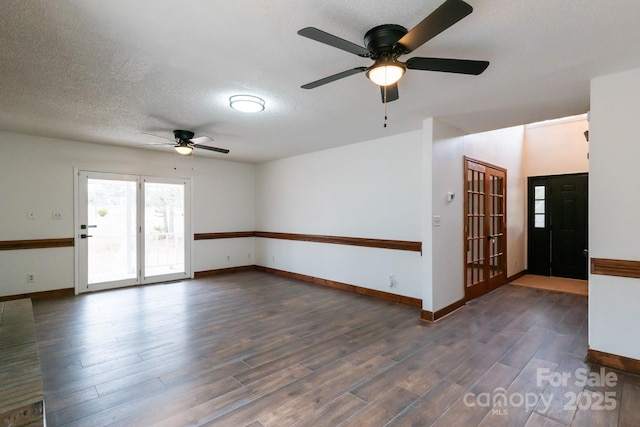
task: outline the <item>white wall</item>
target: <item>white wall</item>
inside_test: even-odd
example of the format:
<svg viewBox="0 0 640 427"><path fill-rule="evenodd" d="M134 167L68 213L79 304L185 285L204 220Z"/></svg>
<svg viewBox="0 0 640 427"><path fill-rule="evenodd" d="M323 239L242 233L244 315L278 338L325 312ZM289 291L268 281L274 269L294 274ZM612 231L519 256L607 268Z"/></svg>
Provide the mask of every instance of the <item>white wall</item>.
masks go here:
<svg viewBox="0 0 640 427"><path fill-rule="evenodd" d="M433 195L432 199L433 215L439 215L441 225L433 228L433 309L438 310L464 298L463 241L464 189L464 156L489 163L507 169L507 276L523 271L525 263L524 230L526 188L522 168L523 142L523 126L464 136L462 132L443 123L435 121L433 149ZM457 196L453 202L446 202L446 192L454 192Z"/></svg>
<svg viewBox="0 0 640 427"><path fill-rule="evenodd" d="M433 262L434 252L432 219L433 213L433 203L432 203L435 172L434 171L434 135L437 124L433 117L423 121L422 138L421 145L422 143L421 204L422 212L421 216L422 236L422 246L423 256L421 261L422 299L422 309L434 313L434 266Z"/></svg>
<svg viewBox="0 0 640 427"><path fill-rule="evenodd" d="M589 168L588 154L589 150L589 144L584 137L584 133L589 127L585 114L572 119L546 122L525 126L523 155L524 163L524 173L525 177L568 174L588 172Z"/></svg>
<svg viewBox="0 0 640 427"><path fill-rule="evenodd" d="M192 178L193 212L192 232L246 231L255 229L255 169L253 165L201 158L184 157L169 153L84 143L1 132L0 137L0 241L74 237L74 182L73 169L172 177ZM74 287L74 248L55 248L30 250L0 251L0 296ZM193 270L198 271L230 266L253 264L253 260L247 261L247 254L254 258L254 241L250 238L209 241L195 241L193 251ZM36 282L26 283L26 273L36 273ZM60 211L63 217L60 221L52 219L52 211ZM26 211L35 212L35 219L27 220Z"/></svg>
<svg viewBox="0 0 640 427"><path fill-rule="evenodd" d="M423 241L423 253L257 238L194 241L193 272L255 264L423 299L424 310L436 311L464 297L462 261L463 155L508 169L508 276L525 269L526 172L523 163L536 172L548 166L545 157L549 143L556 145L575 132L562 126L528 129L527 141L523 147L524 127L518 127L468 136L432 118L424 120L422 130L266 163L258 166L210 159L181 157L173 154L4 133L0 133L0 199L3 219L0 225L0 240L73 237L73 167L90 170L191 178L193 194L193 233L260 230L264 231L418 241ZM0 252L1 283L0 296L70 287L73 283L73 248ZM26 284L26 272L47 272L34 283ZM445 201L447 191L459 195L452 204ZM63 220L50 219L52 210L62 211ZM441 226L432 227L432 215L441 215ZM568 173L566 164L561 170L557 167L545 169L554 173ZM36 212L36 220L25 219L28 210ZM389 276L394 276L395 287L390 286ZM571 124L580 128L584 123Z"/></svg>
<svg viewBox="0 0 640 427"><path fill-rule="evenodd" d="M463 217L464 195L462 191L464 187L463 178L464 134L459 130L443 123L434 120L432 152L433 162L431 170L433 170L431 203L432 215L427 225L432 229L432 306L424 310L436 311L464 298L463 241ZM448 192L456 193L456 197L453 202L446 202L446 196ZM433 215L440 216L440 226L433 226L432 220Z"/></svg>
<svg viewBox="0 0 640 427"><path fill-rule="evenodd" d="M210 159L196 158L193 174L193 219L192 230L194 234L234 231L255 231L255 165ZM243 238L212 240L198 240L194 242L193 259L193 271L195 272L255 264L255 238Z"/></svg>
<svg viewBox="0 0 640 427"><path fill-rule="evenodd" d="M256 180L256 229L262 231L342 236L398 240L421 241L422 152L421 131L404 134L265 163L258 166ZM420 254L415 252L258 238L256 244L256 260L259 265L351 284L422 299L420 286L421 268ZM394 275L396 286L390 287L389 275Z"/></svg>
<svg viewBox="0 0 640 427"><path fill-rule="evenodd" d="M640 177L640 145L638 141L640 133L640 68L625 72L593 79L591 83L589 213L590 226L589 233L590 257L640 261ZM589 345L592 349L640 360L640 312L637 305L640 300L640 279L624 278L589 274Z"/></svg>

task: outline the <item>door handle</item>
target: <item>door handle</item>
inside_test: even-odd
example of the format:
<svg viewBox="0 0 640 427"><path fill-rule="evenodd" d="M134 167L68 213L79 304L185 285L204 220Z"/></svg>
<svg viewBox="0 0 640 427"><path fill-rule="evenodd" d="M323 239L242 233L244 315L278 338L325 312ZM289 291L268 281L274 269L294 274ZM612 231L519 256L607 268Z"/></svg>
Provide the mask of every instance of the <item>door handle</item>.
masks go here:
<svg viewBox="0 0 640 427"><path fill-rule="evenodd" d="M96 225L84 225L84 224L79 227L83 230L89 228L95 228L98 226Z"/></svg>
<svg viewBox="0 0 640 427"><path fill-rule="evenodd" d="M584 249L583 251L583 255L585 258L589 258L588 257L589 252L588 249Z"/></svg>
<svg viewBox="0 0 640 427"><path fill-rule="evenodd" d="M487 241L488 239L490 243L493 243L495 239L495 236L488 235L487 237Z"/></svg>
<svg viewBox="0 0 640 427"><path fill-rule="evenodd" d="M82 234L81 233L80 238L84 239L88 238L93 237L92 235Z"/></svg>

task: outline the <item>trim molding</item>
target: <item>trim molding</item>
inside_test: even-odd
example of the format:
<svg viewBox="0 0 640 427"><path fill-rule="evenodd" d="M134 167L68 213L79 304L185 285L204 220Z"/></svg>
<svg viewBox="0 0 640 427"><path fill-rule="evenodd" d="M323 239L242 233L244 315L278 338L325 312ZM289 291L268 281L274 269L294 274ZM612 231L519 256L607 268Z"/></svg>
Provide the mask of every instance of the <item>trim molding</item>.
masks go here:
<svg viewBox="0 0 640 427"><path fill-rule="evenodd" d="M511 283L512 282L526 275L527 274L527 270L526 269L511 276L507 277L505 284Z"/></svg>
<svg viewBox="0 0 640 427"><path fill-rule="evenodd" d="M206 233L200 233L194 234L194 240L206 240L221 239L236 238L255 237L255 231L244 231L242 232L228 232Z"/></svg>
<svg viewBox="0 0 640 427"><path fill-rule="evenodd" d="M421 310L420 320L431 323L435 322L462 307L466 304L466 300L463 298L441 309L436 311L435 313L427 310Z"/></svg>
<svg viewBox="0 0 640 427"><path fill-rule="evenodd" d="M640 261L623 260L611 259L591 258L591 273L593 274L613 276L633 278L640 278Z"/></svg>
<svg viewBox="0 0 640 427"><path fill-rule="evenodd" d="M194 279L210 276L239 272L256 270L296 279L312 283L348 291L359 294L416 307L422 307L422 300L415 298L370 289L348 284L290 272L254 265L242 266L218 269L194 272ZM0 296L0 302L26 298L36 299L45 298L70 297L75 295L74 288L64 288L55 290L5 296ZM447 309L446 308L437 312L438 313Z"/></svg>
<svg viewBox="0 0 640 427"><path fill-rule="evenodd" d="M358 286L315 277L261 266L255 266L256 270L296 279L311 283L343 290L380 299L403 304L420 308L423 304L421 299L394 294L382 291L365 288Z"/></svg>
<svg viewBox="0 0 640 427"><path fill-rule="evenodd" d="M640 372L640 360L608 353L588 348L587 351L586 361L590 363L595 363L604 366L616 369L638 375Z"/></svg>
<svg viewBox="0 0 640 427"><path fill-rule="evenodd" d="M199 240L210 240L236 238L256 237L276 239L313 242L356 246L408 251L421 252L422 248L422 242L416 241L389 240L381 239L336 236L269 232L249 231L243 231L239 232L198 233L193 235L194 241ZM69 238L36 239L24 240L14 240L0 241L0 250L14 250L71 247L75 247L75 238Z"/></svg>
<svg viewBox="0 0 640 427"><path fill-rule="evenodd" d="M37 299L53 298L64 297L70 297L75 295L74 288L64 288L62 289L53 290L47 291L43 291L31 293L4 296L0 296L0 302L26 298Z"/></svg>
<svg viewBox="0 0 640 427"><path fill-rule="evenodd" d="M426 310L421 310L420 316L420 320L423 321L430 323L432 323L434 322L433 317L434 319L434 315L433 312Z"/></svg>
<svg viewBox="0 0 640 427"><path fill-rule="evenodd" d="M224 274L231 273L246 271L254 271L257 267L254 265L250 265L246 266L241 266L225 268L209 270L194 272L194 279L211 276Z"/></svg>
<svg viewBox="0 0 640 427"><path fill-rule="evenodd" d="M237 238L256 237L285 240L300 241L367 247L397 250L402 250L418 252L422 252L422 242L418 241L389 240L381 239L338 236L303 234L255 231L243 231L239 232L194 233L194 241L199 240L207 240Z"/></svg>
<svg viewBox="0 0 640 427"><path fill-rule="evenodd" d="M35 249L49 248L68 247L73 247L75 243L74 238L69 238L36 239L26 240L18 240L0 241L0 250L12 250Z"/></svg>
<svg viewBox="0 0 640 427"><path fill-rule="evenodd" d="M421 310L420 320L428 322L434 322L442 318L456 310L462 307L466 304L466 300L464 298L451 304L450 305L439 310L434 313L430 311L426 310ZM522 277L527 274L527 270L523 270L507 278L505 284L507 284Z"/></svg>
<svg viewBox="0 0 640 427"><path fill-rule="evenodd" d="M357 246L378 248L422 252L422 242L416 241L391 240L367 238L305 234L267 232L255 231L255 237L276 239L324 243Z"/></svg>

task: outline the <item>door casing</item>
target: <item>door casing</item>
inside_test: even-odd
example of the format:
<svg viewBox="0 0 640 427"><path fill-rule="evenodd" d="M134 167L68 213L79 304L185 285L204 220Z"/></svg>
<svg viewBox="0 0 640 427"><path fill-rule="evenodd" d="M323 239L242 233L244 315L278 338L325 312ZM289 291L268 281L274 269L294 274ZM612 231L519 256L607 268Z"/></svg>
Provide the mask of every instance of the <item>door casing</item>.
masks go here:
<svg viewBox="0 0 640 427"><path fill-rule="evenodd" d="M86 292L167 281L193 278L192 257L193 241L191 229L192 218L191 207L192 203L191 182L190 178L180 178L158 177L112 172L96 172L74 168L74 253L74 290L76 295ZM80 235L85 234L87 230L81 230L83 218L81 214L81 190L80 179L83 174L89 174L107 179L111 176L127 177L129 179L135 179L138 184L138 212L137 219L138 223L137 246L139 252L137 257L139 271L137 279L108 287L97 286L91 289L86 284L86 277L82 278L86 273L86 268L83 268L81 258L83 256L82 251L86 248ZM185 186L185 273L178 275L170 276L159 276L145 277L144 266L144 214L143 183L147 181L157 183L173 183L182 182Z"/></svg>

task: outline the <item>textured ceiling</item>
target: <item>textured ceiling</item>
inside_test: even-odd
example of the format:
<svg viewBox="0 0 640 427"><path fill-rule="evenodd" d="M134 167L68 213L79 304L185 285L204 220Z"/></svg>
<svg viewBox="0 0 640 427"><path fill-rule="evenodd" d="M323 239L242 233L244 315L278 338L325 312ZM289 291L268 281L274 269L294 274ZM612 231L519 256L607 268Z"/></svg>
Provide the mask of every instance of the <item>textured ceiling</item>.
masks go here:
<svg viewBox="0 0 640 427"><path fill-rule="evenodd" d="M370 65L371 61L296 35L297 30L311 25L361 45L365 31L383 23L397 23L410 29L441 4L440 0L380 0L214 1L192 0L1 0L0 5L0 130L116 145L139 146L159 141L146 133L171 137L171 129L186 128L215 138L214 145L232 150L228 155L199 151L198 155L247 162L260 162L419 129L424 118L433 116L470 133L582 113L589 109L589 79L640 66L640 1L581 0L468 0L475 12L407 56L427 56L490 60L491 66L480 77L409 70L399 83L400 99L388 104L389 127L383 128L384 109L378 89L362 73L312 90L301 90L300 85L353 67ZM234 94L254 94L266 99L266 111L251 116L229 109L228 98ZM170 147L144 147L171 151Z"/></svg>

